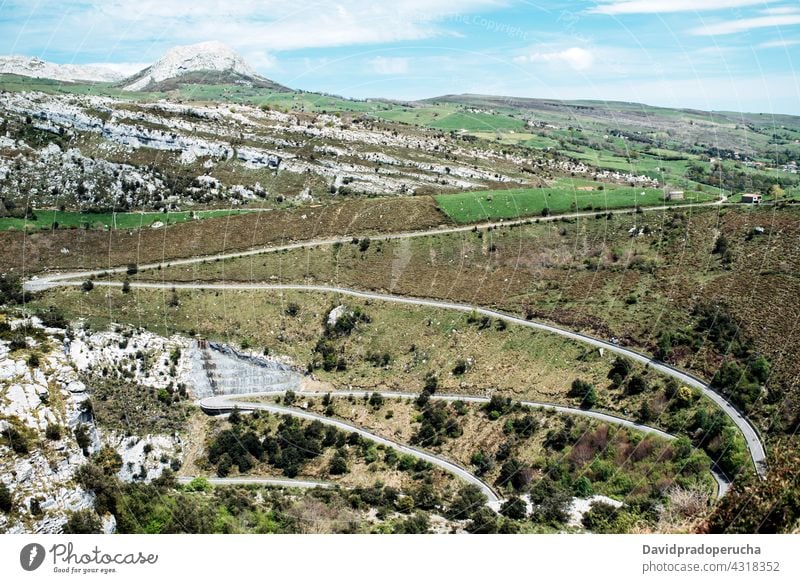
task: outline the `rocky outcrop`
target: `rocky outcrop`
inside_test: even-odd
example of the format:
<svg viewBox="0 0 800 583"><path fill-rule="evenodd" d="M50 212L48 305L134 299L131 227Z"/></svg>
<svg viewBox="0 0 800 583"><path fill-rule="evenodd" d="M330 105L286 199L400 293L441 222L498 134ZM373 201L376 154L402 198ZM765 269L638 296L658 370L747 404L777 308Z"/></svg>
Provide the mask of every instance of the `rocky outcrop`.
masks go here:
<svg viewBox="0 0 800 583"><path fill-rule="evenodd" d="M0 531L19 533L30 532L41 533L60 532L71 512L93 507L94 497L75 482L75 472L102 446L112 446L120 456L123 464L117 476L124 481L155 479L183 455L183 443L180 435L125 435L96 426L89 403L91 389L79 378L83 374L93 374L105 367L135 361L135 354L147 352L151 357L149 366L128 369L133 380L145 389L162 387L181 378L188 363L175 356L186 343L178 339L166 339L151 334L123 330L90 334L79 327L72 331L44 328L36 318L25 321L26 330L37 330L26 339L27 348L12 350L8 341L0 340L0 479L10 489L14 503L11 513L0 513ZM114 532L114 516L103 516L102 521L105 532ZM21 329L22 320L11 320L11 328ZM31 353L39 354L38 363L30 358ZM76 433L82 433L80 444Z"/></svg>

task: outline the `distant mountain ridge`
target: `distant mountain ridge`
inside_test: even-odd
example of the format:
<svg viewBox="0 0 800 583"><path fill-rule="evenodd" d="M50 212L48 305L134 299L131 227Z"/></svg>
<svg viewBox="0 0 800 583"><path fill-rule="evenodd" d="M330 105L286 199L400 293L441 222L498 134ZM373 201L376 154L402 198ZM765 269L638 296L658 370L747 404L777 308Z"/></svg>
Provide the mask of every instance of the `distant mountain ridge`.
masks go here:
<svg viewBox="0 0 800 583"><path fill-rule="evenodd" d="M58 64L45 61L35 57L19 56L0 56L0 74L12 74L27 77L47 79L66 82L88 81L93 82L116 82L122 80L125 75L111 68L100 65L90 65Z"/></svg>
<svg viewBox="0 0 800 583"><path fill-rule="evenodd" d="M178 46L169 50L151 66L120 82L121 89L129 91L171 90L182 84L242 84L279 91L291 90L256 73L237 52L222 42L211 41L192 45Z"/></svg>

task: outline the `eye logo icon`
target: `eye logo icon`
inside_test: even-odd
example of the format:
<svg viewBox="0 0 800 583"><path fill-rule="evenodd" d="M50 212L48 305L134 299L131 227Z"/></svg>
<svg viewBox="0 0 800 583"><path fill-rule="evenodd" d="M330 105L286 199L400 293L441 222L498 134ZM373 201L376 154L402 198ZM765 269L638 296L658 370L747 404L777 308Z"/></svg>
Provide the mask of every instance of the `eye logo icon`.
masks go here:
<svg viewBox="0 0 800 583"><path fill-rule="evenodd" d="M24 546L20 553L20 563L23 569L27 571L33 571L39 568L42 564L45 558L45 550L43 546L37 543L32 543Z"/></svg>

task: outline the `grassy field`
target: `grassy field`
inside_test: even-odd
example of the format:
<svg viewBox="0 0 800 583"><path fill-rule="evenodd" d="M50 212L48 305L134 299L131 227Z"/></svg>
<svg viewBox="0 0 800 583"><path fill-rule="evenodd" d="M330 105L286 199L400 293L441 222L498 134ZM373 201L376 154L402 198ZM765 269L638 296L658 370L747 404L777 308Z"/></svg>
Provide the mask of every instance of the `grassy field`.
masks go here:
<svg viewBox="0 0 800 583"><path fill-rule="evenodd" d="M461 130L469 132L495 132L523 131L525 127L525 121L505 115L486 112L471 111L446 105L445 106L409 107L396 106L389 110L371 112L374 116L383 119L449 131Z"/></svg>
<svg viewBox="0 0 800 583"><path fill-rule="evenodd" d="M602 357L578 344L553 335L515 327L500 329L492 322L485 328L467 321L467 315L444 310L361 301L331 294L310 293L178 291L179 307L167 306L172 294L167 290L135 290L125 295L117 288L105 289L98 286L90 293L64 288L47 292L36 304L61 306L73 317L85 317L91 326L103 329L112 321L145 327L166 336L175 332L192 333L237 345L244 343L258 349L267 348L271 353L289 355L302 369L315 358L314 350L323 333L322 323L329 309L340 302L352 307L359 306L369 315L370 323L359 327L358 332L335 341L335 348L346 364L346 370L329 371L319 368L313 373L322 382L332 383L337 387L383 388L387 390L419 391L429 373L438 374L441 391L485 394L499 390L510 395L548 401L562 401L576 374L601 383L611 362L609 355ZM365 358L370 354L389 355L389 365L377 366ZM452 374L456 364L462 360L469 364L464 374ZM296 316L286 315L286 307L296 303L300 310ZM602 398L610 409L616 406L610 394Z"/></svg>
<svg viewBox="0 0 800 583"><path fill-rule="evenodd" d="M655 206L665 204L663 191L659 189L645 189L609 184L576 183L570 184L565 180L553 188L517 189L481 191L439 195L435 198L440 207L450 218L459 223L468 223L491 219L510 218L541 215L544 211L553 214L565 213L576 210L603 211L609 209L640 206ZM684 203L710 201L715 199L709 194L689 192ZM581 186L594 189L590 191L577 190Z"/></svg>
<svg viewBox="0 0 800 583"><path fill-rule="evenodd" d="M0 219L0 230L14 230L35 229L39 230L89 228L109 230L124 229L135 229L149 227L158 222L167 225L175 224L191 220L231 216L254 211L245 209L223 209L173 212L130 212L108 213L87 213L72 211L64 211L40 209L35 211L36 219L32 220L5 217Z"/></svg>
<svg viewBox="0 0 800 583"><path fill-rule="evenodd" d="M0 232L0 269L22 269L24 263L26 273L34 273L47 269L101 268L211 254L263 245L284 243L300 240L354 234L365 235L435 227L450 221L439 209L431 197L419 196L348 200L327 205L285 210L268 210L207 218L202 221L185 221L160 229L73 230L65 229L36 231L32 233L13 231Z"/></svg>

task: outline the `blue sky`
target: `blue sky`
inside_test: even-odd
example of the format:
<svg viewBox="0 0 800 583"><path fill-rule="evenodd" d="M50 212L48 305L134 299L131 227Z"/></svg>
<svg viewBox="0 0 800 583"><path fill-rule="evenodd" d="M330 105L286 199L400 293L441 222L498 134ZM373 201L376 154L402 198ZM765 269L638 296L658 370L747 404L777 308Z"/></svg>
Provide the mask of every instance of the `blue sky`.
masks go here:
<svg viewBox="0 0 800 583"><path fill-rule="evenodd" d="M800 65L800 3L796 0L543 0L535 2L511 0L359 0L318 1L252 0L0 0L0 54L23 54L61 63L115 63L129 71L153 61L171 46L218 39L238 50L260 73L292 87L358 97L424 98L449 93L482 93L549 98L639 101L657 105L800 114L800 77L794 69Z"/></svg>

